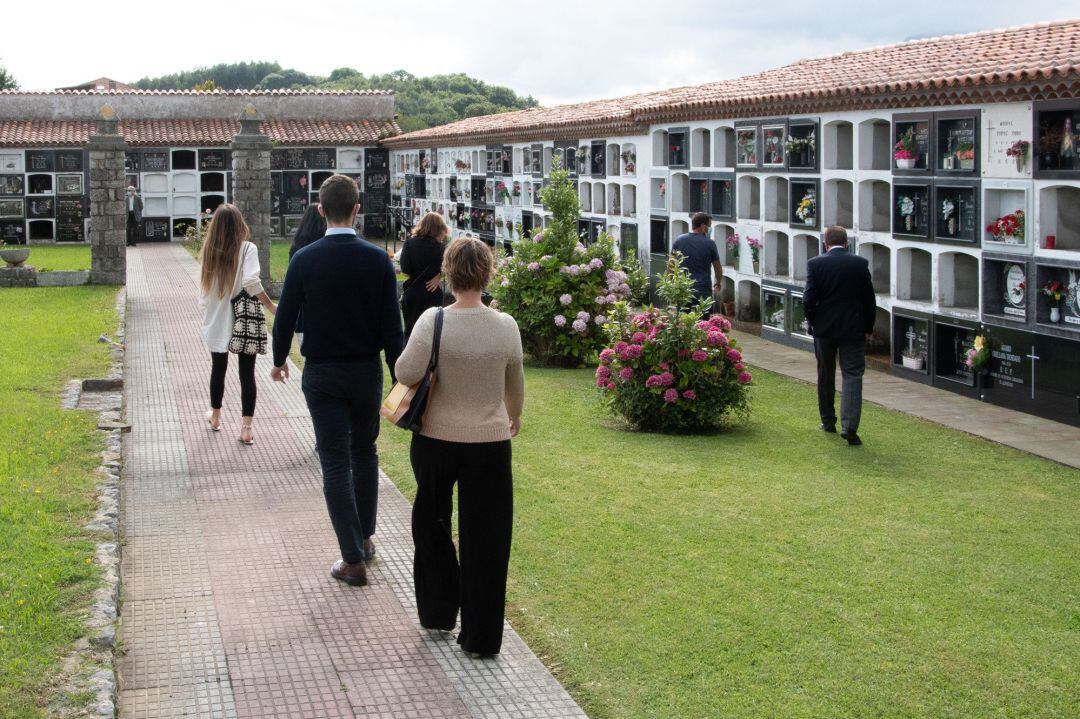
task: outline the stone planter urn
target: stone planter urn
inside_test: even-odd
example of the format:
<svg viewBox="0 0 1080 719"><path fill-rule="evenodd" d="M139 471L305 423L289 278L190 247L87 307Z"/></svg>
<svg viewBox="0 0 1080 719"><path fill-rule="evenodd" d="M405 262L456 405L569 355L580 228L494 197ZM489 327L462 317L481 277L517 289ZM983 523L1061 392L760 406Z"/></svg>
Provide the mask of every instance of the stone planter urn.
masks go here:
<svg viewBox="0 0 1080 719"><path fill-rule="evenodd" d="M30 252L30 248L17 248L5 247L0 249L0 259L3 259L9 267L20 267L25 263L29 256Z"/></svg>

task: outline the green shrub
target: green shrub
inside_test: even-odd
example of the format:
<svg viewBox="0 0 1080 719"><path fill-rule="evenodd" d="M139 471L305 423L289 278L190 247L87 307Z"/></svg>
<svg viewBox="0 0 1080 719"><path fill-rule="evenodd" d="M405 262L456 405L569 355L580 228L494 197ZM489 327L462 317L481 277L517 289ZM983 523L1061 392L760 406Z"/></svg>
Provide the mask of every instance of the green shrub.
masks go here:
<svg viewBox="0 0 1080 719"><path fill-rule="evenodd" d="M519 326L525 351L542 364L574 368L593 359L606 340L603 327L614 304L632 297L633 285L647 284L635 259L628 273L616 258L613 239L605 233L587 248L577 237L578 195L565 170L557 169L552 172L550 184L541 191L542 200L553 216L549 227L514 242L512 255L500 260L492 292L496 306L514 316Z"/></svg>
<svg viewBox="0 0 1080 719"><path fill-rule="evenodd" d="M619 303L612 309L607 327L612 345L600 352L596 380L603 401L611 412L638 429L674 433L698 433L722 428L735 418L744 417L749 410L749 384L753 379L746 369L735 340L729 337L731 322L717 315L704 320L705 305L691 306L692 281L677 255L670 262L667 274L658 281L657 294L668 303L666 311L653 307L632 315L624 303Z"/></svg>

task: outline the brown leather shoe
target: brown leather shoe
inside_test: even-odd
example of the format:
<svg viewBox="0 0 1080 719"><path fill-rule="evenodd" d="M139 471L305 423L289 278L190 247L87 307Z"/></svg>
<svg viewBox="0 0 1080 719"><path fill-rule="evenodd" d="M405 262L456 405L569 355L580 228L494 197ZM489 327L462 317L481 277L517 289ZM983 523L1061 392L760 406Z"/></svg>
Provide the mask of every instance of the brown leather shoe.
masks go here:
<svg viewBox="0 0 1080 719"><path fill-rule="evenodd" d="M348 563L343 560L339 560L331 567L331 576L352 586L363 586L367 584L366 568L362 562Z"/></svg>
<svg viewBox="0 0 1080 719"><path fill-rule="evenodd" d="M364 540L365 561L371 561L374 557L376 553L375 543L369 538Z"/></svg>

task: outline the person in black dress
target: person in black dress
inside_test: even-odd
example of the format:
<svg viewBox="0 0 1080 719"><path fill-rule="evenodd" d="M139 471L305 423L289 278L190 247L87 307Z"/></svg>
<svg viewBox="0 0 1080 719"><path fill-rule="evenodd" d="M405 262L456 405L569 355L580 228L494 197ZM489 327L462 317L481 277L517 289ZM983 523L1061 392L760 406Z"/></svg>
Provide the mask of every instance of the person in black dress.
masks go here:
<svg viewBox="0 0 1080 719"><path fill-rule="evenodd" d="M443 254L450 230L439 213L429 212L420 219L400 253L400 270L409 278L403 283L402 302L406 342L419 316L428 308L442 306L443 294L441 287Z"/></svg>
<svg viewBox="0 0 1080 719"><path fill-rule="evenodd" d="M295 233L292 244L289 250L289 256L290 262L297 251L324 237L326 230L326 221L319 212L319 204L315 203L308 206L303 215ZM295 331L298 343L302 346L303 342L303 316L302 311L298 316Z"/></svg>

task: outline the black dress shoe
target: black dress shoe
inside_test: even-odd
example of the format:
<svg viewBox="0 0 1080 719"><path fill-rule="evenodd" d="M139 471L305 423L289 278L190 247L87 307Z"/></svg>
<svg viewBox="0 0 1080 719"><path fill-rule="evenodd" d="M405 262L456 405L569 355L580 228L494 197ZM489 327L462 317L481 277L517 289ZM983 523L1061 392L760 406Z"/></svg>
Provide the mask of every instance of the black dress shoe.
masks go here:
<svg viewBox="0 0 1080 719"><path fill-rule="evenodd" d="M861 446L862 442L856 432L841 431L841 437L845 439L850 446Z"/></svg>
<svg viewBox="0 0 1080 719"><path fill-rule="evenodd" d="M836 428L835 424L827 424L823 423L818 427L823 431L829 433L836 433Z"/></svg>

